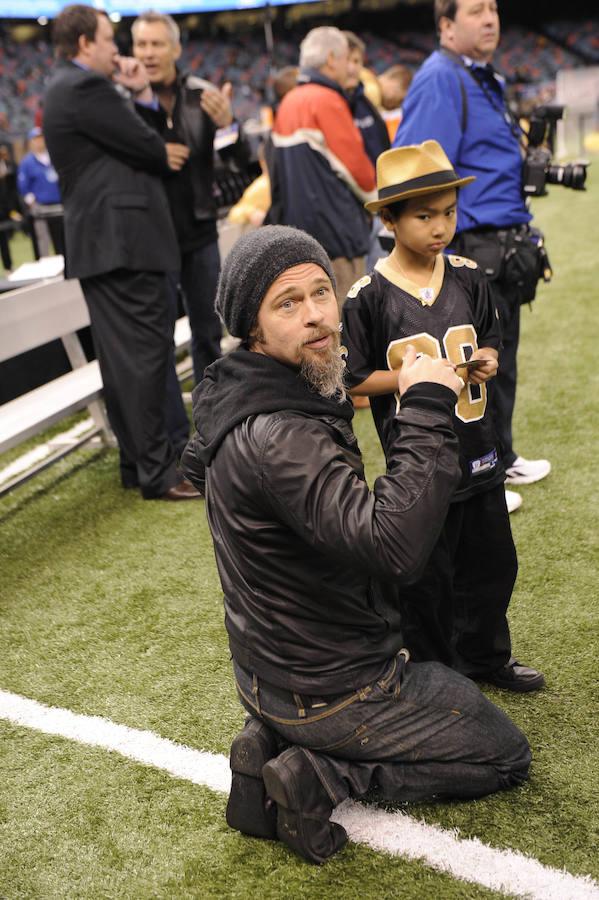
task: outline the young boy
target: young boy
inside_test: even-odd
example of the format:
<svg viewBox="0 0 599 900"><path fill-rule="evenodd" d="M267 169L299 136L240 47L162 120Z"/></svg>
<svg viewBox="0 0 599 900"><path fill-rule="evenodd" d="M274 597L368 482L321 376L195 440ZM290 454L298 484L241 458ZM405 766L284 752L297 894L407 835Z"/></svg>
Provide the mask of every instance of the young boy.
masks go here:
<svg viewBox="0 0 599 900"><path fill-rule="evenodd" d="M506 613L517 573L517 560L506 507L504 488L505 470L498 455L488 402L486 382L497 372L500 335L496 312L490 300L485 277L474 261L441 253L455 236L457 189L475 179L458 177L439 143L431 140L419 145L388 150L377 159L378 200L365 204L370 212L377 213L396 240L393 252L350 289L343 311L343 341L347 350L347 382L353 394L370 396L373 417L385 452L391 444L397 424L397 370L409 345L430 356L448 358L465 383L455 409L454 423L460 444L462 479L432 554L420 579L401 593L400 600L406 645L415 661L438 660L470 676L516 692L532 691L544 686L544 675L513 660Z"/></svg>

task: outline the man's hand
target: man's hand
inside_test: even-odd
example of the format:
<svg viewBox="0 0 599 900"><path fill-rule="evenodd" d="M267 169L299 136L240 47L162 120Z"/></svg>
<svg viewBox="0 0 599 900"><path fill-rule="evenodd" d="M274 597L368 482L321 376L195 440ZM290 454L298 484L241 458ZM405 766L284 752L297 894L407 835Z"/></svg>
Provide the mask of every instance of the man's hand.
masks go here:
<svg viewBox="0 0 599 900"><path fill-rule="evenodd" d="M483 365L478 368L469 370L467 380L471 383L476 384L480 384L495 376L498 370L498 356L497 351L491 348L481 348L474 352L470 358L473 359L485 359L486 361Z"/></svg>
<svg viewBox="0 0 599 900"><path fill-rule="evenodd" d="M186 145L178 143L166 143L167 161L169 168L173 171L180 171L188 160L190 154L190 150Z"/></svg>
<svg viewBox="0 0 599 900"><path fill-rule="evenodd" d="M202 92L200 103L201 108L212 120L217 128L225 127L231 124L233 120L233 114L231 102L232 92L232 84L227 81L220 90L218 88L206 89Z"/></svg>
<svg viewBox="0 0 599 900"><path fill-rule="evenodd" d="M451 363L445 358L434 359L425 354L418 356L414 347L411 343L407 347L399 374L399 392L401 396L413 385L423 382L430 382L448 387L458 396L464 387L464 381L454 370Z"/></svg>
<svg viewBox="0 0 599 900"><path fill-rule="evenodd" d="M136 99L148 102L152 100L152 91L147 72L143 63L134 58L118 56L117 63L118 68L113 77L113 81L125 87L134 95Z"/></svg>

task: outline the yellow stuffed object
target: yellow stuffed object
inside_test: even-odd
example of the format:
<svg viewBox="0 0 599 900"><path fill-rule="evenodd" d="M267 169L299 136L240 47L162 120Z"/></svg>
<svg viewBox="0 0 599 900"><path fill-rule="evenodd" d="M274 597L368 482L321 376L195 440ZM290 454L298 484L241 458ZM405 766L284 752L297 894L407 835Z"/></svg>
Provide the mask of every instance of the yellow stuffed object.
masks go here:
<svg viewBox="0 0 599 900"><path fill-rule="evenodd" d="M270 182L267 174L262 174L247 187L239 201L230 210L227 217L229 222L242 225L247 224L260 225L264 218L271 204Z"/></svg>

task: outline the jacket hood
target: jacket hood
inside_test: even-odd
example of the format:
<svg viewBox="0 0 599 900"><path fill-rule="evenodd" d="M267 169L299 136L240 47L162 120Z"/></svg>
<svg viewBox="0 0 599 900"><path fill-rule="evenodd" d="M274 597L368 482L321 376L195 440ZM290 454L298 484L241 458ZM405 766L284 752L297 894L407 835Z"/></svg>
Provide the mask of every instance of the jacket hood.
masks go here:
<svg viewBox="0 0 599 900"><path fill-rule="evenodd" d="M350 400L339 402L333 398L327 399L313 391L297 370L263 354L241 348L216 361L207 368L203 380L193 391L193 419L199 440L195 448L204 465L209 464L228 432L252 415L284 411L294 411L315 416L340 418L350 422L353 416L353 407Z"/></svg>
<svg viewBox="0 0 599 900"><path fill-rule="evenodd" d="M348 97L340 84L324 75L317 69L306 67L301 69L297 81L297 87L307 84L318 84L333 90L340 94L348 102Z"/></svg>

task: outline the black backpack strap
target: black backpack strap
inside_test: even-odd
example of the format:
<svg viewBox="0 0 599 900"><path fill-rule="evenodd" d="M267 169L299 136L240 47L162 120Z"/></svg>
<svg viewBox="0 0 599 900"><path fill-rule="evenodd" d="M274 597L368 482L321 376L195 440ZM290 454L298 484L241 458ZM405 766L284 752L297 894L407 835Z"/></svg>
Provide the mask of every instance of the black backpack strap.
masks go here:
<svg viewBox="0 0 599 900"><path fill-rule="evenodd" d="M442 46L439 52L448 58L453 63L456 68L456 74L460 88L462 112L461 121L461 128L463 134L466 131L468 119L468 102L467 93L463 78L459 70L465 68L462 59L454 52Z"/></svg>

